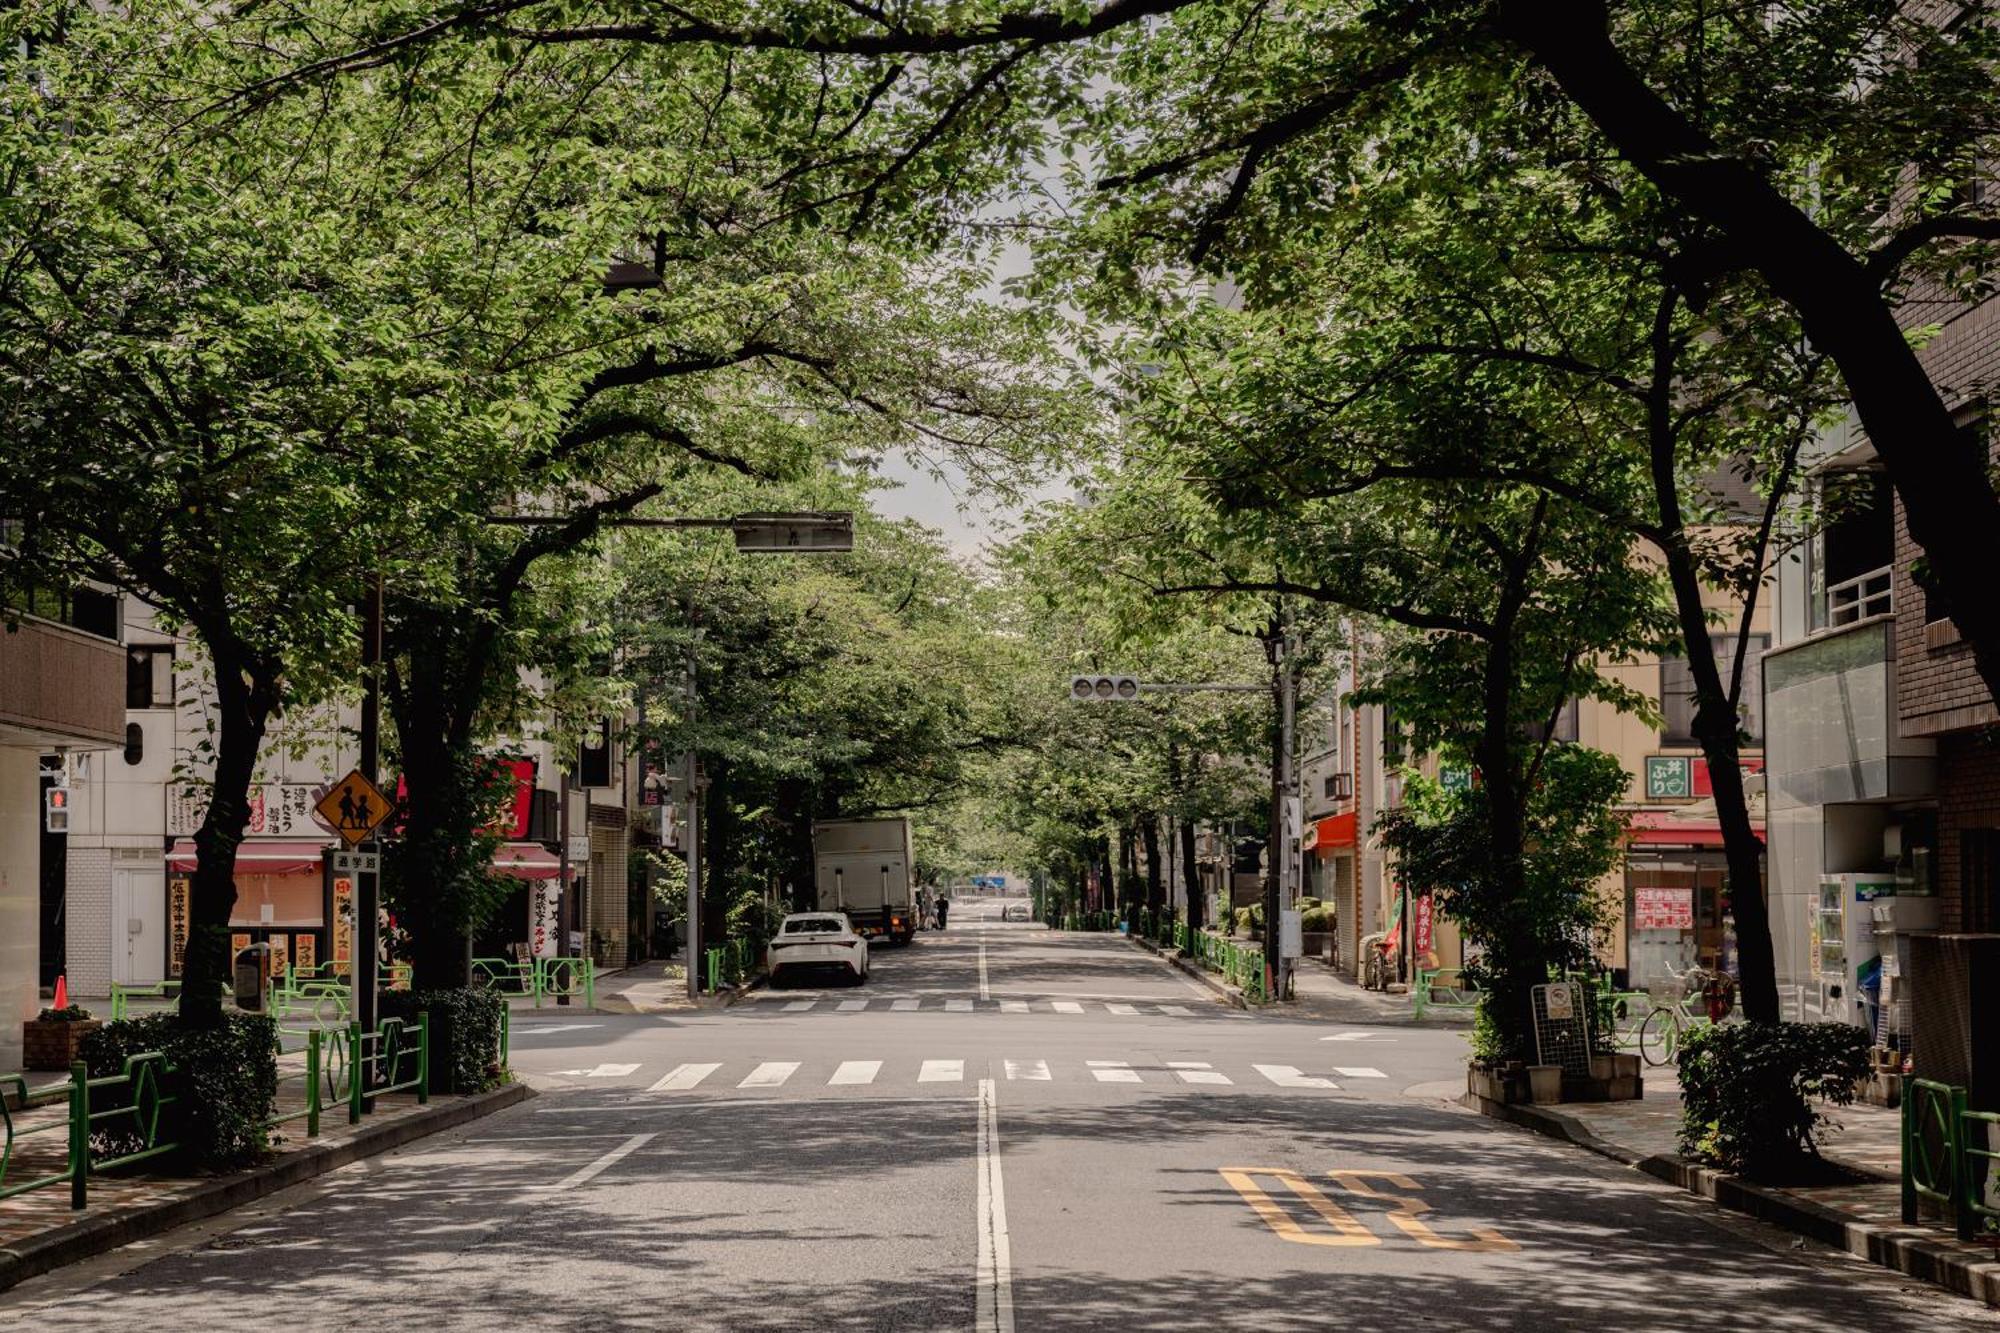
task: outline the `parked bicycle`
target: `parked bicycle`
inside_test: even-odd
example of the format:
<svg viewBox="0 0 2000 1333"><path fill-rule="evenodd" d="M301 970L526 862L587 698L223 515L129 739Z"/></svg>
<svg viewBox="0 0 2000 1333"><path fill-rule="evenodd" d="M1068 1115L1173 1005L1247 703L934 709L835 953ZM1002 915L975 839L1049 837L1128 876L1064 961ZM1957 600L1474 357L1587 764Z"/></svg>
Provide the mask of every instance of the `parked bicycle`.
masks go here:
<svg viewBox="0 0 2000 1333"><path fill-rule="evenodd" d="M1706 968L1696 964L1677 974L1669 970L1682 995L1670 1004L1655 1006L1639 1027L1639 1049L1646 1064L1655 1067L1677 1062L1684 1035L1689 1031L1725 1021L1734 1010L1736 997L1736 979L1717 969Z"/></svg>

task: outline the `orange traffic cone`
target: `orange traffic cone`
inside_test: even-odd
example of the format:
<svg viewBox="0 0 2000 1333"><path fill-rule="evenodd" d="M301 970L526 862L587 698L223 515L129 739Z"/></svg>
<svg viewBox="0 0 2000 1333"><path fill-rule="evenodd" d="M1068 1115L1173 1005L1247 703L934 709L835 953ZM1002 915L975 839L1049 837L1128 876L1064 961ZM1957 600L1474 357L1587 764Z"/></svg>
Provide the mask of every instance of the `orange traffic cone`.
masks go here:
<svg viewBox="0 0 2000 1333"><path fill-rule="evenodd" d="M66 981L66 974L59 973L54 986L53 1007L59 1010L67 1008L69 1003Z"/></svg>

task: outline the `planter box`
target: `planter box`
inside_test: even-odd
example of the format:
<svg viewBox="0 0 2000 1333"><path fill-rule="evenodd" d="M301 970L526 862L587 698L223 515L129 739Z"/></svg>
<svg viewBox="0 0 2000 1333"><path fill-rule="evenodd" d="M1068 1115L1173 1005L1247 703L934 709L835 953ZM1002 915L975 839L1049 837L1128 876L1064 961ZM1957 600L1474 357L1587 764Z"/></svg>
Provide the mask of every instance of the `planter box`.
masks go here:
<svg viewBox="0 0 2000 1333"><path fill-rule="evenodd" d="M1499 1069L1467 1065L1467 1091L1475 1097L1504 1104L1527 1104L1532 1100L1530 1086L1525 1070L1519 1068Z"/></svg>
<svg viewBox="0 0 2000 1333"><path fill-rule="evenodd" d="M1563 1083L1562 1067L1558 1065L1536 1065L1527 1067L1527 1073L1532 1101L1536 1104L1553 1104L1562 1101Z"/></svg>
<svg viewBox="0 0 2000 1333"><path fill-rule="evenodd" d="M23 1022L23 1066L30 1070L67 1072L80 1055L81 1046L86 1036L102 1027L101 1021L94 1019L75 1021L47 1021L36 1019Z"/></svg>
<svg viewBox="0 0 2000 1333"><path fill-rule="evenodd" d="M1307 932L1302 934L1302 953L1304 957L1325 959L1330 957L1333 936L1331 932Z"/></svg>

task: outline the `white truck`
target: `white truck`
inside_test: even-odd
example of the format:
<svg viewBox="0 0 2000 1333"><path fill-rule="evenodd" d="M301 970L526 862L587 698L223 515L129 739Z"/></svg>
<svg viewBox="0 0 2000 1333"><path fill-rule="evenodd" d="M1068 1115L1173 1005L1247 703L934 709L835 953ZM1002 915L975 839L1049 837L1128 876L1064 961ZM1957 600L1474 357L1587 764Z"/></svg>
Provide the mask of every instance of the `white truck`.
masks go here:
<svg viewBox="0 0 2000 1333"><path fill-rule="evenodd" d="M856 930L872 938L885 937L896 945L908 944L917 929L910 824L903 818L817 820L813 828L817 909L846 913Z"/></svg>

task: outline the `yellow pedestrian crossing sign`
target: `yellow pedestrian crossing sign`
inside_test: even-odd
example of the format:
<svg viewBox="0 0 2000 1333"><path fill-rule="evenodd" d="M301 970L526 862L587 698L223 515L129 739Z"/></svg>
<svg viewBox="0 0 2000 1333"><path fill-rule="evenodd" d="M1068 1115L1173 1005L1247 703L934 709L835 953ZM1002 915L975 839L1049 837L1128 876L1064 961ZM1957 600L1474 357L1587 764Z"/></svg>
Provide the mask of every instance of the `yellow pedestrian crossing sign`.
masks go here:
<svg viewBox="0 0 2000 1333"><path fill-rule="evenodd" d="M350 848L370 838L392 813L392 804L379 788L357 769L350 772L324 794L317 803L316 809L324 822L336 832Z"/></svg>

